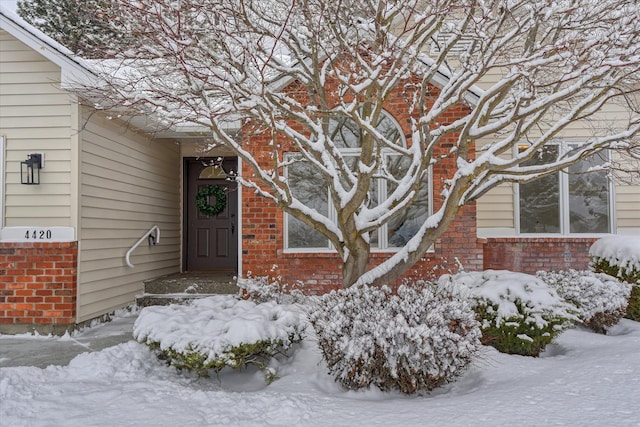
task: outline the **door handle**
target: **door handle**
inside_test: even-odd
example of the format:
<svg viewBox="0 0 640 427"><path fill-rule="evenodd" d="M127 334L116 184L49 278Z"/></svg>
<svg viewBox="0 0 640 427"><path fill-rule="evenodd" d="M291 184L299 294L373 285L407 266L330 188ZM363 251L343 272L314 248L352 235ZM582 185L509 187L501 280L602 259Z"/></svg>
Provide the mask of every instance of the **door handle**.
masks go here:
<svg viewBox="0 0 640 427"><path fill-rule="evenodd" d="M235 223L233 220L231 223L231 233L234 234L235 228Z"/></svg>

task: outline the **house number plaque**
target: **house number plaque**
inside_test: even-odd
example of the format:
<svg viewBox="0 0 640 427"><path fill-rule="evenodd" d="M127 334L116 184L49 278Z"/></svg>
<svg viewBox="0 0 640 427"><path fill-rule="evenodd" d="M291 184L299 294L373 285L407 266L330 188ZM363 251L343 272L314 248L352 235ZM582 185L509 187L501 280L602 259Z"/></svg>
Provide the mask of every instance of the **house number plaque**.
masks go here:
<svg viewBox="0 0 640 427"><path fill-rule="evenodd" d="M51 240L53 234L51 229L35 229L31 230L27 230L25 234L25 239L28 240Z"/></svg>
<svg viewBox="0 0 640 427"><path fill-rule="evenodd" d="M75 241L75 230L71 227L5 227L0 232L0 241L13 242L60 242Z"/></svg>

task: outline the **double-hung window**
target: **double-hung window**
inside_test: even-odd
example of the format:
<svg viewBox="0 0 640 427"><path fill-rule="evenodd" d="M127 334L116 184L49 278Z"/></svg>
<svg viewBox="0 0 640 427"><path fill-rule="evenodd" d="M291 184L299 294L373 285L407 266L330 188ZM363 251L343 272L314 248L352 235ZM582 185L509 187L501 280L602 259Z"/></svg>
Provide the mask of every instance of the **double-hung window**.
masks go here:
<svg viewBox="0 0 640 427"><path fill-rule="evenodd" d="M322 175L310 164L304 161L295 153L289 153L287 157L291 160L286 172L289 185L294 196L304 204L335 222L336 218L336 210L330 197L328 187ZM416 232L429 215L430 203L429 180L426 176L415 202L396 217L369 235L371 247L384 250L402 247ZM328 239L319 232L287 213L285 220L285 248L292 250L319 251L332 249ZM355 167L360 154L360 129L349 119L332 119L330 126L332 140L339 148L344 158ZM369 190L367 201L370 207L374 207L387 198L395 190L397 185L393 179L374 178ZM406 174L410 160L390 151L383 153L383 166L395 180L399 180ZM405 141L399 125L389 116L384 114L376 128L388 139L404 146Z"/></svg>
<svg viewBox="0 0 640 427"><path fill-rule="evenodd" d="M606 171L598 168L606 162L608 153L604 152L583 160L561 171L518 186L518 213L519 233L524 234L586 234L609 233L612 229L612 189ZM561 155L575 147L566 143L545 146L541 151L524 165L542 164L554 162Z"/></svg>

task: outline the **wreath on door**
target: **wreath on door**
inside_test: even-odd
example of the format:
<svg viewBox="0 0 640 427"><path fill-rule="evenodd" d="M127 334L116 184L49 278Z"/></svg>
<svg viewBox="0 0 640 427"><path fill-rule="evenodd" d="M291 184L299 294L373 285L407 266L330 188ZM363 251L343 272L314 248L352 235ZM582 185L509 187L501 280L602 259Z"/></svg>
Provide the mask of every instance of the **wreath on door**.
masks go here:
<svg viewBox="0 0 640 427"><path fill-rule="evenodd" d="M196 205L199 211L204 214L210 216L215 216L223 212L226 206L226 197L225 190L221 187L217 185L209 185L199 190L196 196ZM215 200L215 204L210 204L208 200L208 196L214 196Z"/></svg>

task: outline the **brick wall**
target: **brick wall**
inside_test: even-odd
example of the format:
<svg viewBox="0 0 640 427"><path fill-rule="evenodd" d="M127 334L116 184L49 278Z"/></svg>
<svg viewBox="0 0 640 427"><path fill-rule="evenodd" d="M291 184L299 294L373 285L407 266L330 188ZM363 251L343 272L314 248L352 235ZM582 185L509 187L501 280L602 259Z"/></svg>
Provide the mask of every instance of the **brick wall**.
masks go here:
<svg viewBox="0 0 640 427"><path fill-rule="evenodd" d="M252 218L243 220L245 229L243 236L243 271L245 276L250 275L255 277L270 276L282 284L293 285L301 281L304 285L303 290L308 293L321 294L340 287L342 283L342 263L336 253L293 253L284 251L283 229L278 225L282 223L283 214L273 207L268 215L257 215ZM456 261L460 262L467 271L481 270L483 266L481 242L475 238L476 230L475 206L471 205L462 209L454 223L435 244L434 250L428 252L397 282L391 285L396 286L405 280L427 279L456 269ZM393 254L390 252L375 252L371 255L369 268L379 264ZM258 200L253 196L244 201L254 207L258 203L270 203L263 199Z"/></svg>
<svg viewBox="0 0 640 427"><path fill-rule="evenodd" d="M284 214L274 203L249 191L244 191L241 203L243 214L243 237L242 260L244 276L270 276L285 284L293 284L298 281L304 282L305 290L312 293L323 293L342 284L342 263L336 253L293 253L284 251ZM482 246L476 237L476 208L474 203L460 210L454 222L435 244L434 251L426 253L402 279L421 279L455 268L456 258L468 270L478 270L482 268ZM271 133L252 128L247 124L242 133L245 137L243 144L266 169L273 167L273 155L283 156L286 151L293 151L286 140L276 137ZM444 136L441 144L434 151L433 158L439 159L433 170L433 188L435 210L440 206L439 198L446 178L450 178L457 168L455 154L451 148L457 139L455 135ZM400 125L405 135L411 135L411 119L408 101L415 87L409 79L388 97L384 108ZM307 102L308 96L304 87L293 82L286 90L298 97L301 103ZM464 106L454 106L443 116L442 121L454 121L467 111ZM372 253L370 260L371 268L391 256L392 252ZM436 96L439 88L431 87L431 92ZM277 151L273 150L274 145L282 148Z"/></svg>
<svg viewBox="0 0 640 427"><path fill-rule="evenodd" d="M582 270L587 268L589 263L589 249L596 238L580 238L567 237L563 238L487 238L484 247L484 269L492 269L497 270L504 269L533 274L540 270L555 270L553 271L572 269Z"/></svg>
<svg viewBox="0 0 640 427"><path fill-rule="evenodd" d="M40 332L62 332L75 323L76 315L77 277L76 273L78 249L77 242L51 243L0 243L0 332L13 333L27 332L36 329Z"/></svg>

